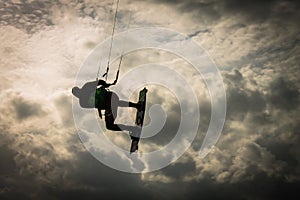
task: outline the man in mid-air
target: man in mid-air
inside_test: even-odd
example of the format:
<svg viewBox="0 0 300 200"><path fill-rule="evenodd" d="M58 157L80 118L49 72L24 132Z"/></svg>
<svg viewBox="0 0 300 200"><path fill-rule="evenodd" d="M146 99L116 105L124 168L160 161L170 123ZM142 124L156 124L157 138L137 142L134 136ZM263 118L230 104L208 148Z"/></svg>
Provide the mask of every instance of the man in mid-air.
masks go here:
<svg viewBox="0 0 300 200"><path fill-rule="evenodd" d="M88 82L83 85L82 88L76 87L78 86L72 88L72 94L79 99L79 103L82 108L97 108L98 110L99 116L102 120L102 115L101 111L105 109L105 120L106 128L113 131L120 131L124 130L129 131L131 135L139 132L141 128L138 126L132 126L120 124L115 124L115 120L117 116L118 107L133 107L137 109L141 108L139 103L128 102L120 100L116 93L108 90L108 87L117 83L115 82L110 84L105 82L104 80L95 80L97 81Z"/></svg>

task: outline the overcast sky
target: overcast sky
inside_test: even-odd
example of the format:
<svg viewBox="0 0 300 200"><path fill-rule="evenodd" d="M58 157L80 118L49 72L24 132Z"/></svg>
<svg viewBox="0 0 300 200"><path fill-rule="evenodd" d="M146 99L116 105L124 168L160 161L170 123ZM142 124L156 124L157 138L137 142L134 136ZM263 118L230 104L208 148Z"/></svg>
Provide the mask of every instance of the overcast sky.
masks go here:
<svg viewBox="0 0 300 200"><path fill-rule="evenodd" d="M163 169L149 173L137 174L124 173L108 167L97 160L89 153L79 138L73 118L71 89L74 85L77 72L95 47L110 36L116 1L78 0L37 1L33 0L9 0L0 2L0 94L1 98L0 113L0 199L112 199L125 198L160 199L285 199L290 195L299 195L300 179L300 146L299 125L300 115L299 100L300 84L299 75L300 51L299 2L290 0L247 1L229 0L120 0L118 18L115 32L119 33L129 28L160 27L172 29L182 33L205 48L217 66L223 79L227 101L227 111L225 124L221 136L212 151L204 158L200 159L198 153L204 135L208 128L211 111L209 94L202 79L197 76L186 81L197 90L201 119L197 136L189 149L175 162ZM159 116L156 122L163 127L161 131L152 138L142 139L140 146L142 152L156 150L171 141L178 128L181 113L178 100L166 87L149 85L148 104L162 105L153 108L146 120L149 124L151 117ZM194 72L190 65L175 55L160 51L141 50L124 57L120 78L136 66L154 62L165 65L186 77L193 77ZM126 149L130 141L126 135L109 132L104 133L117 145ZM129 123L132 118L121 116L120 122ZM163 120L167 122L163 125L159 124ZM134 95L130 99L137 99ZM167 115L165 119L159 117ZM97 73L95 66L95 78Z"/></svg>

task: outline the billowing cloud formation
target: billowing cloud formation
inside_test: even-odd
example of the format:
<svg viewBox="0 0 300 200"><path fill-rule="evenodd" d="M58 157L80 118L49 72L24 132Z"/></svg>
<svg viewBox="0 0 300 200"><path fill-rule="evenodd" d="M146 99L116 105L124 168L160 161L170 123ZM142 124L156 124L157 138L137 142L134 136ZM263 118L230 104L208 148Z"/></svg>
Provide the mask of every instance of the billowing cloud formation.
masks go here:
<svg viewBox="0 0 300 200"><path fill-rule="evenodd" d="M120 12L118 16L117 31L125 30L131 13L131 27L142 27L151 25L168 27L181 31L202 45L215 60L223 77L227 95L227 115L224 130L217 144L211 153L203 159L199 159L197 152L209 123L210 113L210 102L202 80L190 81L199 91L201 118L198 135L191 148L176 162L160 171L139 175L125 174L111 169L95 160L84 148L77 135L72 116L70 91L79 67L93 47L107 37L111 32L114 5L109 1L13 1L0 2L0 40L1 44L0 53L1 76L0 134L1 138L0 147L0 197L11 199L83 199L113 199L127 197L150 199L282 199L297 192L300 176L299 161L299 91L300 85L299 76L299 3L295 1L239 1L235 0L221 1L200 0L174 1L120 1ZM148 99L152 102L164 105L168 111L167 123L161 132L153 138L144 140L144 149L156 149L169 142L178 126L180 110L176 101L170 101L162 93L156 92ZM125 58L123 72L138 64L158 61L168 63L179 70L184 64L172 56L157 52L150 55L144 52L137 52L135 56ZM127 138L115 134L114 142L124 142Z"/></svg>

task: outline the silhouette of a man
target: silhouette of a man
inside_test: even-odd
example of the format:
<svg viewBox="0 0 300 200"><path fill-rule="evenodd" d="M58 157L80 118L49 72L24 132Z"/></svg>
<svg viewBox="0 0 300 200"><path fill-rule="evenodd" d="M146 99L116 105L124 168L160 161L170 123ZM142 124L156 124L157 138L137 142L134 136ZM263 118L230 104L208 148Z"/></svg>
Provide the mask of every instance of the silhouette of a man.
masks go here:
<svg viewBox="0 0 300 200"><path fill-rule="evenodd" d="M82 88L77 87L73 87L72 90L73 95L79 99L79 103L82 108L97 108L98 110L99 116L102 120L102 115L101 110L105 110L105 120L106 128L113 131L119 131L126 130L132 133L138 132L140 128L137 126L131 126L120 124L115 124L115 120L117 116L118 107L133 107L139 110L140 104L136 103L119 100L119 98L116 93L112 92L107 89L110 86L115 84L115 82L110 84L103 80L88 82L83 85Z"/></svg>

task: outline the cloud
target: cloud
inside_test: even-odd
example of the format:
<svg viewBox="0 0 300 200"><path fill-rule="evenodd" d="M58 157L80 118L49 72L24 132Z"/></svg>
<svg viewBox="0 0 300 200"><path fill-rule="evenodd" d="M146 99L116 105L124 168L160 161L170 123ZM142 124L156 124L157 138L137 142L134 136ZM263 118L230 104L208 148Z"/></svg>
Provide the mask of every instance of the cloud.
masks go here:
<svg viewBox="0 0 300 200"><path fill-rule="evenodd" d="M231 117L239 117L239 116L243 118L248 112L260 112L264 110L266 106L266 104L263 93L256 89L253 91L252 89L248 89L246 85L246 81L244 79L242 74L236 69L235 70L234 68L233 73L228 73L224 74L225 80L226 83L227 81L227 98L228 102L227 107L228 108L227 112L227 116L230 120Z"/></svg>
<svg viewBox="0 0 300 200"><path fill-rule="evenodd" d="M27 32L31 33L45 26L49 26L53 25L50 16L50 9L53 1L42 1L44 2L34 1L27 2L21 1L8 1L0 4L1 9L0 12L1 16L0 24L8 26L14 26Z"/></svg>
<svg viewBox="0 0 300 200"><path fill-rule="evenodd" d="M15 98L12 102L12 104L16 112L17 117L19 120L23 120L30 117L35 116L37 117L47 113L42 110L41 105L38 104L33 102L25 101L24 99L20 98Z"/></svg>
<svg viewBox="0 0 300 200"><path fill-rule="evenodd" d="M0 3L1 25L0 34L1 46L0 51L1 77L0 134L1 138L0 147L0 196L6 198L45 199L84 198L92 199L133 197L147 199L199 199L199 195L202 199L279 199L298 192L300 176L299 167L299 92L299 50L298 2L294 1L207 1L137 1L132 3L132 27L141 27L150 25L163 26L181 31L205 47L219 65L227 92L228 110L225 126L219 141L207 157L200 160L197 153L210 119L210 103L201 79L196 78L189 82L199 91L201 114L200 130L191 148L176 162L160 171L139 175L121 173L101 164L85 150L77 135L72 119L70 92L76 72L92 48L110 34L112 23L111 1L27 1L8 1ZM144 150L159 148L171 140L178 127L180 109L177 103L165 98L167 93L160 93L154 90L149 95L149 100L165 106L168 116L165 126L158 135L151 139L143 139ZM148 53L139 52L137 56L128 57L123 61L126 65L123 72L132 66L157 61L170 64L184 75L192 74L175 56L160 52ZM129 2L121 1L117 30L125 30L130 11ZM125 141L116 136L116 141Z"/></svg>
<svg viewBox="0 0 300 200"><path fill-rule="evenodd" d="M219 20L222 16L227 15L233 15L237 17L241 17L245 20L249 22L261 22L271 17L276 18L284 17L290 19L295 19L296 16L295 9L299 7L299 3L295 1L289 1L291 0L283 1L274 0L262 1L257 0L253 1L244 1L243 3L237 0L218 1L210 0L197 0L175 1L165 0L161 1L153 0L158 2L158 3L171 5L178 9L183 13L188 12L196 12L205 19L206 18L214 19L214 21ZM202 21L204 19L199 17Z"/></svg>
<svg viewBox="0 0 300 200"><path fill-rule="evenodd" d="M264 187L267 187L267 192L257 194L257 196L274 197L271 192L273 187L272 181L284 186L286 181L294 188L298 183L298 170L299 162L295 153L297 152L298 137L296 133L298 126L294 118L297 114L299 109L298 103L291 104L294 110L288 117L286 114L289 109L277 107L268 96L272 96L272 92L277 93L274 89L276 84L277 91L284 87L284 91L290 93L286 87L293 88L292 93L297 97L294 87L292 83L281 83L286 82L274 75L266 85L263 79L270 76L262 76L259 82L252 80L253 77L258 78L243 68L242 72L236 69L229 72L223 72L223 75L227 90L228 104L228 110L226 124L222 135L212 152L205 158L201 160L197 155L198 148L191 149L173 165L167 167L159 172L154 172L157 176L173 182L178 179L185 180L195 186L195 188L184 189L190 193L206 195L207 198L217 199L218 195L207 191L202 194L196 187L201 188L203 183L206 187L221 188L231 188L236 186L240 183L244 187L243 191L238 192L232 189L228 190L228 194L222 193L222 197L227 195L239 198L244 197L252 198L253 196L248 191L252 191L257 186L250 186L258 181L263 181ZM295 189L284 189L276 194L283 196L286 191L295 192ZM183 187L184 183L177 183L182 185L178 187ZM193 194L189 198L194 199ZM249 190L245 189L249 186ZM258 71L256 73L262 73Z"/></svg>
<svg viewBox="0 0 300 200"><path fill-rule="evenodd" d="M282 78L275 79L272 83L270 87L270 94L268 98L272 105L280 109L288 110L297 108L299 105L299 92L292 81L291 83L289 80L285 80L281 77Z"/></svg>
<svg viewBox="0 0 300 200"><path fill-rule="evenodd" d="M60 118L62 122L64 127L74 126L73 120L73 118L71 114L72 112L72 104L71 100L70 95L61 95L55 99L55 104L58 111L60 115Z"/></svg>

